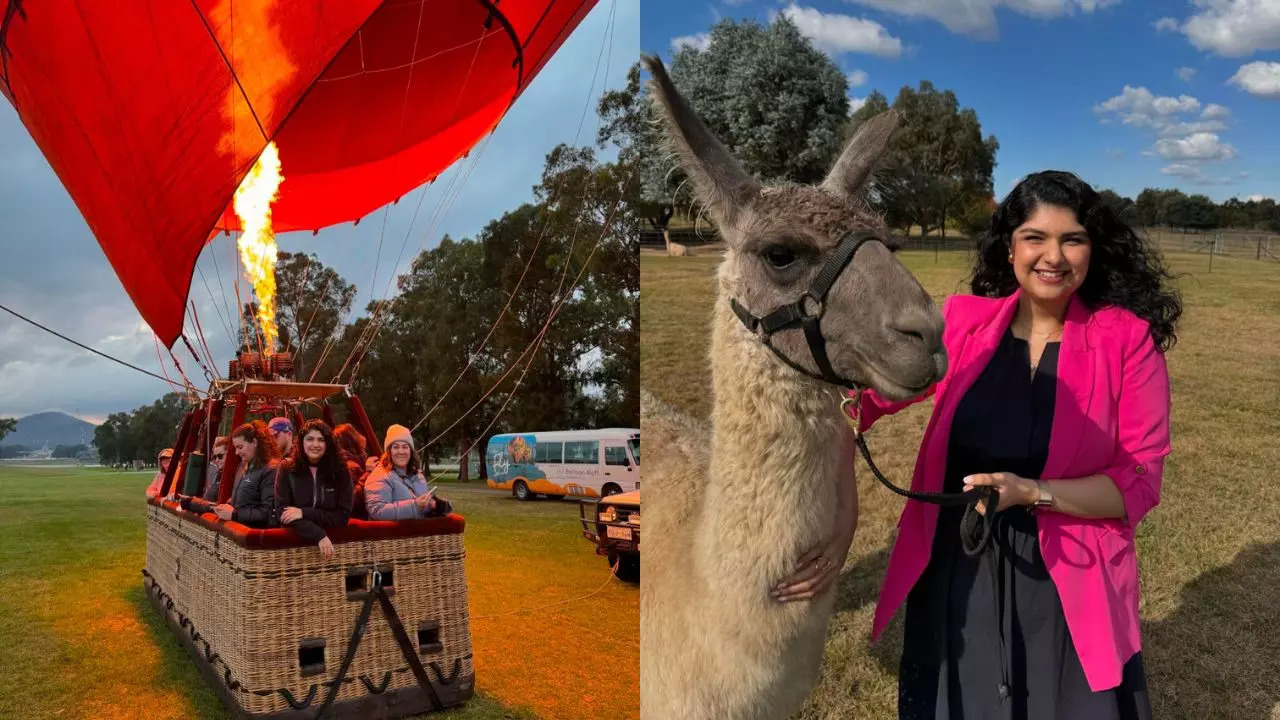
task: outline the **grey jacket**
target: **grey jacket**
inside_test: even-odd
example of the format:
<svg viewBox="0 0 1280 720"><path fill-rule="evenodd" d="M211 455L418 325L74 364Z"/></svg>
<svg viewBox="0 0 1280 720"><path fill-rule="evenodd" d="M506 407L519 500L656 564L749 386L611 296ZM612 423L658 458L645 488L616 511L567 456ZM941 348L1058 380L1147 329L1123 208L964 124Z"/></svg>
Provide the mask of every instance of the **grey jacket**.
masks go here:
<svg viewBox="0 0 1280 720"><path fill-rule="evenodd" d="M371 472L364 483L364 491L369 520L399 520L423 518L427 515L418 509L414 499L428 491L428 484L420 472L406 479L393 469L387 469L378 464Z"/></svg>

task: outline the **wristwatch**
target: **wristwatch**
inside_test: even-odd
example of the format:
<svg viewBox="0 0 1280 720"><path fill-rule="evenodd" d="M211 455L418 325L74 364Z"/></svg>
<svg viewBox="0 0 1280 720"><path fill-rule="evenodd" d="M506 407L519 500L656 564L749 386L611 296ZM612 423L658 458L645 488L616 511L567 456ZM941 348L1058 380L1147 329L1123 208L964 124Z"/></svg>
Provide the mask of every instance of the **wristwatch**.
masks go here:
<svg viewBox="0 0 1280 720"><path fill-rule="evenodd" d="M1035 480L1039 492L1037 498L1032 507L1035 508L1052 508L1054 501L1053 496L1047 484L1041 480Z"/></svg>

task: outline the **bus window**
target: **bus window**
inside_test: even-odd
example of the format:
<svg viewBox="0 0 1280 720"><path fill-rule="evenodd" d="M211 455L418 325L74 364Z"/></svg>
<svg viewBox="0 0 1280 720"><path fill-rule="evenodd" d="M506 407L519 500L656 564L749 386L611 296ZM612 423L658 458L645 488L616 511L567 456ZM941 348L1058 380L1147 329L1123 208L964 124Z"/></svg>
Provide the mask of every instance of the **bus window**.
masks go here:
<svg viewBox="0 0 1280 720"><path fill-rule="evenodd" d="M626 448L620 445L616 446L605 445L605 464L612 466L629 466L629 462L627 457Z"/></svg>
<svg viewBox="0 0 1280 720"><path fill-rule="evenodd" d="M564 463L569 464L599 464L599 441L590 441L564 442Z"/></svg>
<svg viewBox="0 0 1280 720"><path fill-rule="evenodd" d="M538 463L563 463L563 449L564 443L560 442L537 442L535 450L535 461Z"/></svg>
<svg viewBox="0 0 1280 720"><path fill-rule="evenodd" d="M632 456L636 464L640 465L640 438L628 439L628 443L630 447Z"/></svg>

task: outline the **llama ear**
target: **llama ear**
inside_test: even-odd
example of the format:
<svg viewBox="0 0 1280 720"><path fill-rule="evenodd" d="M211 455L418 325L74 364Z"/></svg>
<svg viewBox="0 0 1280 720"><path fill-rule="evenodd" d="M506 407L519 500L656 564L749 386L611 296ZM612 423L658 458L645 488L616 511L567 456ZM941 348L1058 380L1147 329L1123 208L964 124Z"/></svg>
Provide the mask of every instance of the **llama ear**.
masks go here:
<svg viewBox="0 0 1280 720"><path fill-rule="evenodd" d="M822 184L824 188L840 196L850 197L856 194L867 181L876 163L887 148L891 137L898 125L900 117L896 110L890 109L866 120L861 124Z"/></svg>
<svg viewBox="0 0 1280 720"><path fill-rule="evenodd" d="M685 99L675 88L660 59L647 53L641 58L652 77L649 87L666 127L668 141L693 185L695 195L708 210L713 220L720 226L732 225L736 217L761 190L759 182L745 171L734 157L703 123Z"/></svg>

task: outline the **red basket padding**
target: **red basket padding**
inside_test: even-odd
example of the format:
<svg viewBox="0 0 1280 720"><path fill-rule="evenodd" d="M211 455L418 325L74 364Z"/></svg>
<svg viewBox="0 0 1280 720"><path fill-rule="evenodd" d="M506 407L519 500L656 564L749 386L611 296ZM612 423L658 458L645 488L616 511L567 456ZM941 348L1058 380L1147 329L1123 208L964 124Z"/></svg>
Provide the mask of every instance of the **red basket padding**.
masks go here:
<svg viewBox="0 0 1280 720"><path fill-rule="evenodd" d="M345 527L328 529L327 534L334 544L365 540L373 540L455 534L464 533L466 519L456 513L444 516L413 520L377 521L352 518ZM307 547L314 544L302 539L292 528L255 529L233 521L220 521L214 513L195 514L183 511L176 502L149 498L147 502L182 516L190 521L201 523L239 545L251 549L273 549Z"/></svg>

